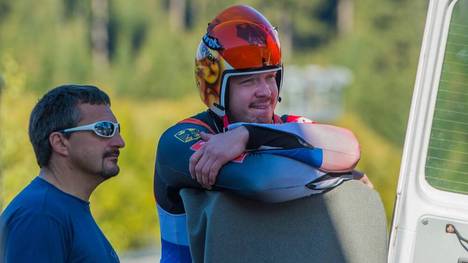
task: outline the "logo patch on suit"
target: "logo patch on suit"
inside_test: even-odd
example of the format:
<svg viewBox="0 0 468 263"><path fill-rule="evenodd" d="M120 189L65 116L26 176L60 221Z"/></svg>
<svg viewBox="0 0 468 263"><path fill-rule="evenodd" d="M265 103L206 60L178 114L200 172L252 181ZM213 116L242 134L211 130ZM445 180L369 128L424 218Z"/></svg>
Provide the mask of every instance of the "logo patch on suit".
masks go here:
<svg viewBox="0 0 468 263"><path fill-rule="evenodd" d="M200 139L201 138L199 129L193 128L188 128L178 132L173 136L184 143L192 142L191 141Z"/></svg>

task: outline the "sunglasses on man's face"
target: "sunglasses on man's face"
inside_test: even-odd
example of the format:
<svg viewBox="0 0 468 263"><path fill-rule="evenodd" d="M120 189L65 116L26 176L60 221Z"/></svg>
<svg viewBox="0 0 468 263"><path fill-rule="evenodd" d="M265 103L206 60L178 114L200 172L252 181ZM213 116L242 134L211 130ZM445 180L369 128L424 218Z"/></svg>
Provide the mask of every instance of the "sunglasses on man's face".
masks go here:
<svg viewBox="0 0 468 263"><path fill-rule="evenodd" d="M100 121L91 124L65 129L60 131L60 132L65 133L70 133L80 131L92 131L98 136L106 138L110 138L114 136L117 130L120 134L120 124L109 121Z"/></svg>

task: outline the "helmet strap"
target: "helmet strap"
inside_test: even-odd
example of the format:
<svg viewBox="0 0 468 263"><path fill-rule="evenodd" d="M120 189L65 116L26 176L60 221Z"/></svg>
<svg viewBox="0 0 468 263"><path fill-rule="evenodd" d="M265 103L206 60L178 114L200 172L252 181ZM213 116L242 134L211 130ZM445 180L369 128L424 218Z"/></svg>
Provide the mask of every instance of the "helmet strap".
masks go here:
<svg viewBox="0 0 468 263"><path fill-rule="evenodd" d="M225 111L224 107L223 107L216 103L214 103L214 105L209 108L217 115L221 117L221 116L225 115Z"/></svg>
<svg viewBox="0 0 468 263"><path fill-rule="evenodd" d="M229 119L226 113L222 118L223 122L223 126L224 130L226 130L229 124Z"/></svg>

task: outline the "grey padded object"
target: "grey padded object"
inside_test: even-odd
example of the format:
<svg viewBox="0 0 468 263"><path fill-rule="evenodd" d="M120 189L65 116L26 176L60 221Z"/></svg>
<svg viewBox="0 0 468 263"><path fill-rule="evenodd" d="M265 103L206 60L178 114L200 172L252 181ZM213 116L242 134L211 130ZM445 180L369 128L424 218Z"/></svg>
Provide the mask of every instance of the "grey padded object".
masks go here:
<svg viewBox="0 0 468 263"><path fill-rule="evenodd" d="M190 246L193 262L222 263L237 262L296 262L378 263L387 261L387 225L384 208L377 192L357 181L348 181L327 193L282 203L264 203L243 198L227 192L203 191L192 189L181 189L181 194L186 211Z"/></svg>

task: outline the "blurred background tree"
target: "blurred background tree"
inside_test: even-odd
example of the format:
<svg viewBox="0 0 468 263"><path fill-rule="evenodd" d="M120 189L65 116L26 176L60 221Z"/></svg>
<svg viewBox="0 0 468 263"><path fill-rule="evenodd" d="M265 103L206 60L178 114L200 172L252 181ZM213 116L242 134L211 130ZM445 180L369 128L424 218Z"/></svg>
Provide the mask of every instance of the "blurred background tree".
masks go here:
<svg viewBox="0 0 468 263"><path fill-rule="evenodd" d="M70 0L18 1L0 0L0 83L0 135L0 209L37 174L38 170L27 136L27 125L30 112L35 102L46 90L63 83L90 83L100 86L111 95L115 111L122 125L127 147L122 152L121 164L122 172L116 179L102 185L92 199L92 208L98 222L119 251L157 245L159 241L158 225L152 190L152 179L156 143L162 131L175 122L202 109L194 83L193 64L195 51L209 21L221 10L238 2L230 0L145 0L135 1L113 0ZM245 4L251 5L264 13L279 30L286 68L288 64L303 65L310 64L347 66L352 72L355 81L346 89L345 100L346 113L335 122L353 130L360 139L362 146L362 158L359 168L367 172L383 199L390 219L404 135L422 35L427 2L422 0L287 0L283 1L263 0L245 0Z"/></svg>

